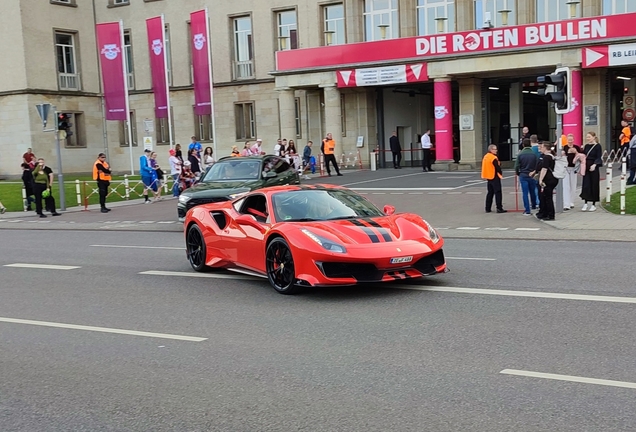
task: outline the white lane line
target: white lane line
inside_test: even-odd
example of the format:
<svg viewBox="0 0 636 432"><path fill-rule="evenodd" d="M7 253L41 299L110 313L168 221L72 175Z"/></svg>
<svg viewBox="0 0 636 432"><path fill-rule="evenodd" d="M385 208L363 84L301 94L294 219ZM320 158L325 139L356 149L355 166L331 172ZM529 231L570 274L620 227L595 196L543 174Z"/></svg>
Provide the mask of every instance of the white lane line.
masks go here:
<svg viewBox="0 0 636 432"><path fill-rule="evenodd" d="M185 277L200 278L227 279L242 280L254 280L254 277L249 276L235 275L230 275L218 273L204 273L186 272L164 271L146 271L138 273L142 275L165 276Z"/></svg>
<svg viewBox="0 0 636 432"><path fill-rule="evenodd" d="M632 297L601 296L597 295L587 295L545 292L518 291L510 290L501 290L454 287L434 287L422 286L394 285L390 288L425 291L454 293L480 295L490 295L534 298L555 299L570 300L598 302L621 303L636 304L636 298Z"/></svg>
<svg viewBox="0 0 636 432"><path fill-rule="evenodd" d="M484 193L482 192L466 192L466 194L476 195L480 195Z"/></svg>
<svg viewBox="0 0 636 432"><path fill-rule="evenodd" d="M459 227L455 229L459 230L478 230L481 228L479 227Z"/></svg>
<svg viewBox="0 0 636 432"><path fill-rule="evenodd" d="M441 192L428 192L429 195L443 195L443 193Z"/></svg>
<svg viewBox="0 0 636 432"><path fill-rule="evenodd" d="M600 379L575 376L554 374L519 370L510 369L506 369L499 372L502 374L538 378L581 383L625 388L636 389L636 383L611 380Z"/></svg>
<svg viewBox="0 0 636 432"><path fill-rule="evenodd" d="M153 224L156 222L154 221L140 221L137 223L142 224Z"/></svg>
<svg viewBox="0 0 636 432"><path fill-rule="evenodd" d="M182 251L186 249L182 247L166 247L160 246L162 247L150 246L145 246L123 245L90 245L90 247L109 248L120 248L143 249L152 249L175 250L180 250Z"/></svg>
<svg viewBox="0 0 636 432"><path fill-rule="evenodd" d="M4 265L4 267L23 268L39 269L60 270L69 270L82 268L80 266L76 266L54 265L41 264L21 263L10 264Z"/></svg>
<svg viewBox="0 0 636 432"><path fill-rule="evenodd" d="M356 191L403 191L446 191L454 189L449 187L441 188L432 187L430 188L383 188L377 187L379 188L349 188Z"/></svg>
<svg viewBox="0 0 636 432"><path fill-rule="evenodd" d="M506 227L488 227L484 229L486 230L493 231L506 231L510 229Z"/></svg>
<svg viewBox="0 0 636 432"><path fill-rule="evenodd" d="M455 195L462 194L462 192L447 192L448 195Z"/></svg>
<svg viewBox="0 0 636 432"><path fill-rule="evenodd" d="M413 193L409 193L409 195L423 195L423 192L415 192Z"/></svg>
<svg viewBox="0 0 636 432"><path fill-rule="evenodd" d="M207 340L207 338L157 333L139 331L89 326L79 325L60 323L40 321L9 318L0 317L0 322L40 326L69 329L118 334L137 336L178 340L196 342L201 342Z"/></svg>
<svg viewBox="0 0 636 432"><path fill-rule="evenodd" d="M393 195L402 195L405 193L401 192L393 192L389 194Z"/></svg>
<svg viewBox="0 0 636 432"><path fill-rule="evenodd" d="M448 257L447 255L446 259L459 260L465 260L484 261L495 261L498 259L492 258L488 258L468 257Z"/></svg>
<svg viewBox="0 0 636 432"><path fill-rule="evenodd" d="M541 229L539 228L517 228L514 230L519 231L538 231Z"/></svg>
<svg viewBox="0 0 636 432"><path fill-rule="evenodd" d="M176 221L160 221L156 223L160 224L174 224L178 222Z"/></svg>

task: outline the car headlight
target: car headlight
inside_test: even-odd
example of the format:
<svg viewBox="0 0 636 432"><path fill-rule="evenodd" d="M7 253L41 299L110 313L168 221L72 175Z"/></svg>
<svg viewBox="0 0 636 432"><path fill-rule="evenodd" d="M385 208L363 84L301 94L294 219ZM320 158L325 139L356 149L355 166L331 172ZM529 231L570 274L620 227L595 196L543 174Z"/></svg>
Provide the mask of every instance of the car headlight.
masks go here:
<svg viewBox="0 0 636 432"><path fill-rule="evenodd" d="M344 246L333 242L319 236L306 229L302 229L301 231L310 238L320 245L325 249L331 252L340 253L346 253L346 250Z"/></svg>
<svg viewBox="0 0 636 432"><path fill-rule="evenodd" d="M191 198L190 196L184 195L180 195L178 199L179 203L184 204L186 204Z"/></svg>
<svg viewBox="0 0 636 432"><path fill-rule="evenodd" d="M429 236L431 240L434 244L438 243L440 239L440 237L436 231L427 221L423 219L424 223L426 224L428 228Z"/></svg>
<svg viewBox="0 0 636 432"><path fill-rule="evenodd" d="M250 191L244 191L242 192L234 193L229 195L229 197L232 201L233 200L242 196L248 193Z"/></svg>

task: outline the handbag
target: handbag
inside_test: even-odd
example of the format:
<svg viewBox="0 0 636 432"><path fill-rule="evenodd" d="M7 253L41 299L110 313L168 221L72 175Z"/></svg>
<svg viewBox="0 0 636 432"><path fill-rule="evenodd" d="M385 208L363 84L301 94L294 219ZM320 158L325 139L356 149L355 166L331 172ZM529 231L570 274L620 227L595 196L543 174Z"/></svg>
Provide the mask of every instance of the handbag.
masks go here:
<svg viewBox="0 0 636 432"><path fill-rule="evenodd" d="M158 179L163 180L164 176L164 172L159 168L156 169L157 177Z"/></svg>

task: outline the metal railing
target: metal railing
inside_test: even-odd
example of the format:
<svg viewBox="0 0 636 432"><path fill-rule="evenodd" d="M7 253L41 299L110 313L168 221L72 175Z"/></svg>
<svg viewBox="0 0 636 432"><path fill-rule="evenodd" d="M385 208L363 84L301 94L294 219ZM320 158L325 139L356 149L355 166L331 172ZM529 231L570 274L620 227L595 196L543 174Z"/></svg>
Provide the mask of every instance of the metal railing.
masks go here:
<svg viewBox="0 0 636 432"><path fill-rule="evenodd" d="M59 81L59 85L61 90L80 90L80 83L79 74L58 73Z"/></svg>
<svg viewBox="0 0 636 432"><path fill-rule="evenodd" d="M234 61L234 79L244 79L253 77L253 63L251 59L247 61Z"/></svg>

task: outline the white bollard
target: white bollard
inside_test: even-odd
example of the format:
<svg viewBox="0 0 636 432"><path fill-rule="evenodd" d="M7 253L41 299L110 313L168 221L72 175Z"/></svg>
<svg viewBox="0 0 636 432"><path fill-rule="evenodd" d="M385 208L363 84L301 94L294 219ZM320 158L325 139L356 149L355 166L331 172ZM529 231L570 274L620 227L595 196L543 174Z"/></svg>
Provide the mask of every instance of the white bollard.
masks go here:
<svg viewBox="0 0 636 432"><path fill-rule="evenodd" d="M25 212L27 211L28 203L25 186L24 188L24 185L22 188L23 207L23 208Z"/></svg>
<svg viewBox="0 0 636 432"><path fill-rule="evenodd" d="M167 194L168 192L168 176L165 174L164 173L163 179L163 183L164 193Z"/></svg>
<svg viewBox="0 0 636 432"><path fill-rule="evenodd" d="M626 170L627 162L625 157L623 157L622 160L621 182L620 197L620 213L621 215L625 215L625 204L626 182Z"/></svg>
<svg viewBox="0 0 636 432"><path fill-rule="evenodd" d="M130 194L129 183L128 174L125 174L124 176L125 194L125 199L128 200L129 200Z"/></svg>
<svg viewBox="0 0 636 432"><path fill-rule="evenodd" d="M81 192L80 183L80 182L77 178L75 182L76 186L76 194L77 202L78 206L82 206Z"/></svg>
<svg viewBox="0 0 636 432"><path fill-rule="evenodd" d="M610 162L607 167L606 174L606 203L610 203L611 196L612 192L612 176L613 172L612 167L612 163Z"/></svg>

